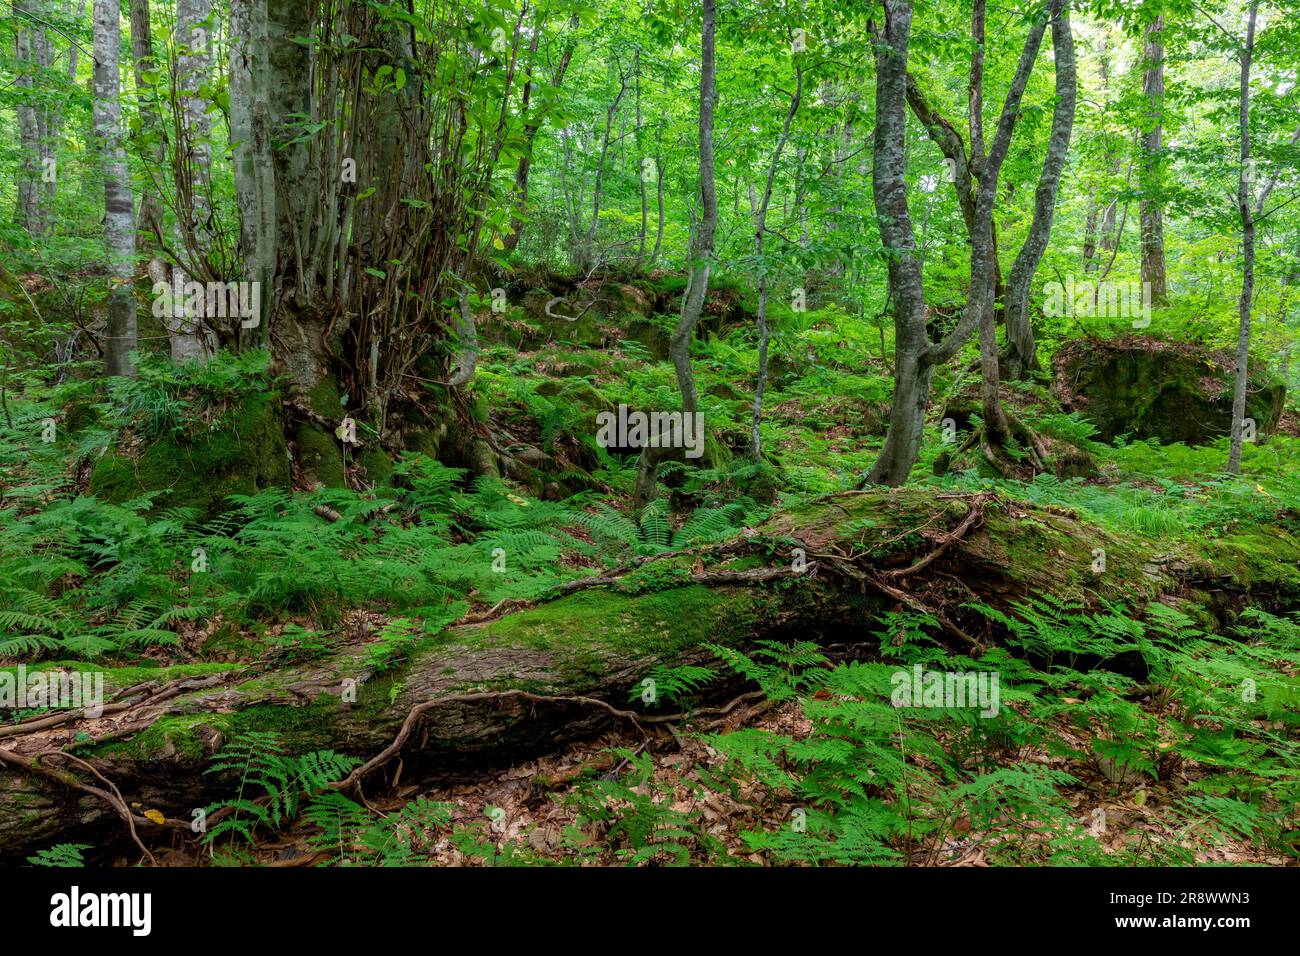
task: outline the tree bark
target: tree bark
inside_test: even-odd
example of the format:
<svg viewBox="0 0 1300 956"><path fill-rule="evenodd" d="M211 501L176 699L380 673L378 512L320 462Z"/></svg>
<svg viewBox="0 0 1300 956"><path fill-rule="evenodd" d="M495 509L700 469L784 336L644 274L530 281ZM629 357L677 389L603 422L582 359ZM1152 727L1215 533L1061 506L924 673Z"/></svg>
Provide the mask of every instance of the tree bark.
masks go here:
<svg viewBox="0 0 1300 956"><path fill-rule="evenodd" d="M159 68L153 52L149 0L130 0L129 4L132 56L134 61L135 81L142 131L154 140L148 153L155 167L154 174L161 176L166 159L165 135L157 99L157 84L152 75ZM144 189L140 200L137 220L138 236L138 250L148 252L161 242L163 233L163 209L159 188ZM156 272L152 262L150 272Z"/></svg>
<svg viewBox="0 0 1300 956"><path fill-rule="evenodd" d="M758 372L753 409L751 433L751 453L756 463L762 461L762 447L760 430L763 402L768 376L768 353L770 332L767 321L767 303L768 299L767 268L764 259L764 241L767 217L776 175L784 148L788 140L792 124L801 104L803 80L803 66L796 64L796 82L783 127L770 162L763 195L754 212L755 232L755 253L758 272L758 298L757 313L758 343Z"/></svg>
<svg viewBox="0 0 1300 956"><path fill-rule="evenodd" d="M682 302L679 323L670 340L669 353L675 368L684 416L698 412L698 400L690 355L690 344L707 295L718 215L713 146L714 113L717 95L715 55L716 35L716 0L702 0L701 77L699 115L699 171L702 214L690 253L690 274ZM667 455L668 449L645 447L641 453L634 491L634 500L638 513L655 498L657 490L658 466Z"/></svg>
<svg viewBox="0 0 1300 956"><path fill-rule="evenodd" d="M1142 166L1141 185L1143 198L1140 203L1141 281L1150 285L1152 305L1164 305L1168 302L1164 248L1162 199L1163 161L1162 155L1164 80L1164 47L1162 39L1164 20L1162 15L1156 18L1145 34L1143 90L1148 113L1142 136Z"/></svg>
<svg viewBox="0 0 1300 956"><path fill-rule="evenodd" d="M269 344L278 254L277 187L272 154L272 133L268 87L270 82L266 4L253 0L233 0L231 8L231 33L235 40L231 49L230 104L236 202L240 216L240 249L245 281L258 284L260 312L252 326L245 328L241 322L240 345L261 346Z"/></svg>
<svg viewBox="0 0 1300 956"><path fill-rule="evenodd" d="M522 216L528 202L529 184L533 150L546 113L539 111L539 115L528 121L524 129L525 149L518 161L515 178L516 210L511 217L511 233L504 238L503 243L506 252L513 252L517 247L524 224ZM552 89L558 91L562 85L576 46L576 37L571 37L567 42L550 82ZM523 97L522 112L526 115L531 97L531 67L528 77L529 82ZM570 31L576 31L579 25L579 18L575 13L569 22Z"/></svg>
<svg viewBox="0 0 1300 956"><path fill-rule="evenodd" d="M18 167L17 192L15 216L18 223L33 239L45 236L48 224L41 179L46 148L42 132L44 109L36 105L35 92L43 79L37 76L42 72L41 51L48 50L45 27L31 18L38 5L36 0L13 0L15 57L17 74L14 83L19 95L16 111L21 157Z"/></svg>
<svg viewBox="0 0 1300 956"><path fill-rule="evenodd" d="M1038 368L1036 345L1029 313L1028 300L1032 280L1050 239L1061 174L1067 158L1077 99L1077 78L1072 30L1069 13L1069 0L1058 0L1052 21L1056 100L1047 153L1036 190L1034 214L1027 236L1010 272L1005 299L1005 322L1007 345L1005 356L1005 375L1010 380L1022 379Z"/></svg>
<svg viewBox="0 0 1300 956"><path fill-rule="evenodd" d="M978 182L971 236L971 289L963 314L954 329L940 342L931 344L925 329L926 312L921 267L907 203L905 176L907 57L912 11L909 0L886 0L885 28L877 43L877 79L873 185L879 227L888 258L888 286L895 317L895 391L885 446L863 484L903 484L919 455L933 366L951 360L977 326L980 330L983 405L991 438L1004 437L1008 426L997 394L999 385L994 300L995 249L993 245L992 220L1000 169L1008 151L1020 105L1048 22L1045 17L1032 25L1001 111L994 139L987 155L983 154L982 113L983 81L981 52L972 55L969 109L972 173ZM982 36L982 4L976 5L972 21L972 36Z"/></svg>
<svg viewBox="0 0 1300 956"><path fill-rule="evenodd" d="M135 235L132 191L123 143L124 134L121 113L119 68L121 39L120 6L115 0L94 0L94 128L97 148L102 164L105 194L105 235L108 269L109 292L104 340L105 370L108 376L135 376L130 355L137 348L136 300L131 286L134 270Z"/></svg>
<svg viewBox="0 0 1300 956"><path fill-rule="evenodd" d="M1241 55L1239 119L1241 164L1238 187L1238 207L1242 225L1243 264L1242 287L1239 302L1239 332L1236 355L1236 365L1228 473L1240 474L1248 379L1248 364L1251 333L1251 312L1254 284L1255 234L1253 185L1249 172L1251 164L1250 109L1250 78L1259 0L1250 0L1245 45Z"/></svg>

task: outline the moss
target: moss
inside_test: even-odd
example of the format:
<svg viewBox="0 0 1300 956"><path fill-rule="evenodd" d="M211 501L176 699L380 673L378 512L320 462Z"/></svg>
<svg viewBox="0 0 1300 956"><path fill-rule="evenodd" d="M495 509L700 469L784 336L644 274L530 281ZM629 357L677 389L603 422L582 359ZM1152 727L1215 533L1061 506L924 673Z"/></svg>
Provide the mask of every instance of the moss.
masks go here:
<svg viewBox="0 0 1300 956"><path fill-rule="evenodd" d="M341 394L337 384L331 377L323 377L307 394L307 400L310 408L319 415L329 419L341 419L345 413L341 398Z"/></svg>
<svg viewBox="0 0 1300 956"><path fill-rule="evenodd" d="M252 494L267 487L289 487L290 471L287 448L278 416L277 403L269 396L258 396L239 408L224 427L195 436L169 435L145 447L136 459L119 453L106 454L95 464L90 477L90 492L103 500L117 503L155 492L154 507L195 507L205 518L226 509L229 494Z"/></svg>
<svg viewBox="0 0 1300 956"><path fill-rule="evenodd" d="M420 453L437 460L441 445L441 439L439 435L429 429L413 429L405 433L404 442L407 450Z"/></svg>
<svg viewBox="0 0 1300 956"><path fill-rule="evenodd" d="M106 695L146 681L164 682L184 678L240 670L243 666L226 663L201 663L164 666L135 666L107 667L97 663L81 661L49 661L25 665L27 673L56 669L80 673L102 673L104 677L104 689ZM17 668L14 664L0 667L0 672L16 673Z"/></svg>
<svg viewBox="0 0 1300 956"><path fill-rule="evenodd" d="M613 403L597 387L583 380L563 380L549 379L539 384L536 390L539 395L561 399L578 405L589 410L609 410L614 408Z"/></svg>
<svg viewBox="0 0 1300 956"><path fill-rule="evenodd" d="M164 758L170 763L178 758L181 765L198 766L207 763L227 737L231 714L199 714L195 715L169 715L161 717L151 725L126 738L84 748L87 755L125 759L140 763L150 763Z"/></svg>
<svg viewBox="0 0 1300 956"><path fill-rule="evenodd" d="M447 634L451 640L497 647L512 646L577 654L605 648L617 651L672 656L694 647L706 639L727 643L729 637L739 640L752 633L765 613L777 610L777 597L762 587L710 588L698 584L650 592L631 597L599 587L474 628L460 628Z"/></svg>
<svg viewBox="0 0 1300 956"><path fill-rule="evenodd" d="M374 485L385 485L389 483L393 470L393 458L381 448L369 447L362 450L357 457L357 461L365 470L367 479Z"/></svg>
<svg viewBox="0 0 1300 956"><path fill-rule="evenodd" d="M1248 592L1260 588L1288 594L1300 594L1300 544L1295 539L1275 528L1251 528L1209 541L1207 545L1209 558L1220 575L1226 575Z"/></svg>
<svg viewBox="0 0 1300 956"><path fill-rule="evenodd" d="M1053 361L1059 390L1097 429L1099 439L1109 442L1127 433L1139 440L1155 438L1164 443L1207 444L1230 431L1234 372L1232 358L1194 346L1139 337L1116 340L1084 340L1060 350ZM1284 408L1286 387L1260 358L1251 356L1246 416L1254 420L1260 435L1274 431Z"/></svg>
<svg viewBox="0 0 1300 956"><path fill-rule="evenodd" d="M308 422L299 427L294 437L298 463L307 477L327 487L343 487L346 483L342 456L336 439L321 426Z"/></svg>
<svg viewBox="0 0 1300 956"><path fill-rule="evenodd" d="M94 425L100 421L101 415L98 409L92 404L88 402L75 402L68 406L65 417L65 427L70 432L76 432Z"/></svg>

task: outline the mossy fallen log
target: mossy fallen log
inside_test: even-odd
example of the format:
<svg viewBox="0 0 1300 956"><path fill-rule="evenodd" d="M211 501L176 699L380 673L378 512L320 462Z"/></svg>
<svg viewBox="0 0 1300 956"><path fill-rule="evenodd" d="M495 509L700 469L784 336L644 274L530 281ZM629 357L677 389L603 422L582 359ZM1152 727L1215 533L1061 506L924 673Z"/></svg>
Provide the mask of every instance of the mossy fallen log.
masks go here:
<svg viewBox="0 0 1300 956"><path fill-rule="evenodd" d="M1139 536L1109 533L1063 509L1034 506L989 495L938 495L932 491L894 489L835 495L780 514L731 541L658 557L620 572L566 585L555 599L483 621L461 624L418 642L404 662L380 672L368 667L365 645L342 646L323 659L287 666L211 664L165 673L148 685L139 669L108 675L109 688L129 690L112 712L0 738L0 858L14 859L48 844L118 827L120 814L91 769L118 789L144 841L164 839L168 828L187 830L192 810L233 789L232 782L202 773L224 742L245 731L274 731L290 753L329 748L367 761L390 746L414 710L421 710L399 753L405 779L427 770L444 771L536 753L609 726L616 710L645 711L637 696L642 681L655 665L709 660L703 642L742 648L761 638L800 639L872 647L878 614L906 606L938 614L956 649L973 654L997 638L985 619L965 606L978 601L1003 608L1018 600L1044 595L1087 602L1122 601L1135 609L1155 600L1190 602L1210 613L1223 611L1223 590L1253 586L1259 599L1300 605L1300 542L1283 528L1273 528L1266 551L1246 532L1220 538L1206 554L1183 549L1163 553ZM400 765L396 754L367 783L375 788ZM158 825L143 814L157 809L168 822Z"/></svg>

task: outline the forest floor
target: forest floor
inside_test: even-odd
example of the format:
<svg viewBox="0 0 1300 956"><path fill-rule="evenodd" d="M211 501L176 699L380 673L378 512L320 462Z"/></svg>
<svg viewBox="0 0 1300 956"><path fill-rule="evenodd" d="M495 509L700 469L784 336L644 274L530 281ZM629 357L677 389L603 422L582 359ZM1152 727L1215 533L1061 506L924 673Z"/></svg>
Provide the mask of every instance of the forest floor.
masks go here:
<svg viewBox="0 0 1300 956"><path fill-rule="evenodd" d="M696 360L709 437L701 461L664 467L664 493L638 523L626 516L636 457L592 441L594 416L617 407L672 407L673 373L663 354L673 301L663 278L617 288L572 324L519 307L486 328L470 413L503 475L474 474L431 428L407 434L428 455L327 441L335 486L302 486L306 433L254 354L184 371L145 361L140 379L106 396L95 381L28 382L10 395L0 457L6 507L0 514L0 672L104 673L115 709L94 721L28 707L0 732L0 856L171 864L518 863L882 863L950 866L1019 863L1295 863L1300 755L1300 451L1293 410L1246 452L1242 477L1222 476L1223 438L1190 444L1128 434L1103 442L1075 396L1054 390L1051 376L1007 389L1007 399L1072 468L1022 481L992 475L971 459L930 475L970 419L968 376L947 368L936 378L935 414L916 479L906 489L855 491L881 443L890 386L887 362L860 323L833 307L807 314L774 344L764 443L781 468L756 465L746 452L755 356L745 307L727 286L710 302ZM990 721L964 707L891 704L896 676L914 669L999 676L1003 706ZM1184 347L1201 382L1206 351Z"/></svg>

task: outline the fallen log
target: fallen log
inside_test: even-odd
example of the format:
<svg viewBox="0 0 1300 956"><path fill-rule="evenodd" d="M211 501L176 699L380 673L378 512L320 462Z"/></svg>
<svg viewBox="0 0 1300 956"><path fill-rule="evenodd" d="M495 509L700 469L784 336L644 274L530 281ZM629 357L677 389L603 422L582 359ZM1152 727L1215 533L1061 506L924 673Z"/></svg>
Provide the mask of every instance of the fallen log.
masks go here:
<svg viewBox="0 0 1300 956"><path fill-rule="evenodd" d="M983 617L963 606L973 601L1005 608L1017 600L1045 594L1092 603L1116 599L1138 609L1150 600L1191 601L1214 613L1224 609L1223 586L1248 580L1256 598L1294 606L1300 602L1300 543L1283 529L1269 529L1269 549L1251 549L1251 531L1219 537L1202 552L1155 553L1152 543L1137 536L1111 534L1062 509L1034 506L990 495L944 495L918 490L871 490L828 497L776 516L727 543L673 552L504 616L463 624L418 642L405 662L379 673L367 667L364 644L339 647L329 657L288 667L206 664L164 672L165 683L141 683L139 668L107 683L126 692L100 716L48 721L0 739L0 858L12 861L53 843L115 830L124 837L123 805L143 845L188 833L192 810L233 789L231 782L202 772L225 742L244 731L274 731L289 753L331 748L369 763L347 783L381 787L400 753L404 776L532 755L624 720L633 727L653 724L657 713L637 700L641 681L655 665L710 661L703 641L742 649L762 637L870 646L878 614L906 606L935 613L961 653L976 653L996 638ZM1105 572L1095 572L1097 550L1105 550Z"/></svg>

